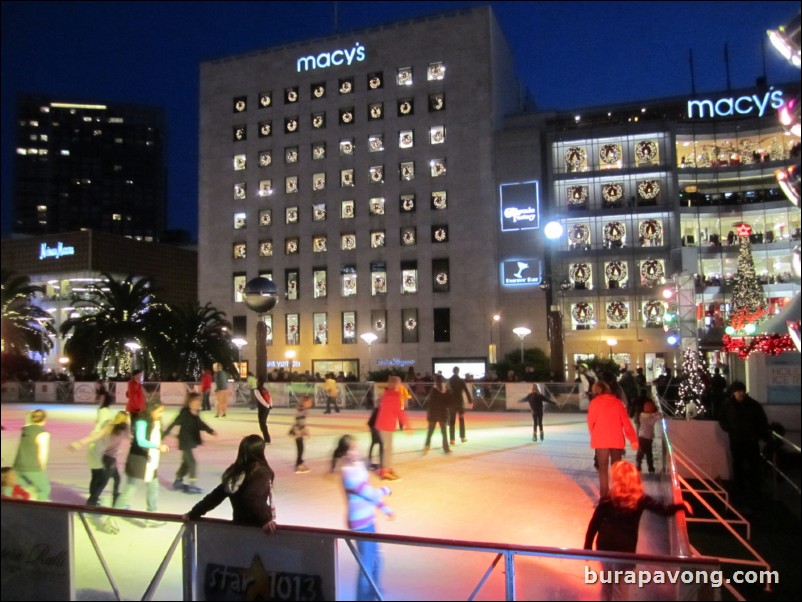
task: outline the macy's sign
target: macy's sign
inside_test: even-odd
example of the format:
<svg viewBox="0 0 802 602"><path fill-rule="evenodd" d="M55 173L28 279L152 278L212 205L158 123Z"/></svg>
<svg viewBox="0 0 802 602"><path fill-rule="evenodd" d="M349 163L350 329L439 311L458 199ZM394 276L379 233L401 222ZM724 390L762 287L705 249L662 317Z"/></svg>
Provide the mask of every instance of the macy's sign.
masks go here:
<svg viewBox="0 0 802 602"><path fill-rule="evenodd" d="M358 42L352 49L340 49L330 52L324 52L317 55L311 55L298 58L296 62L297 73L310 70L327 68L331 66L338 66L344 64L350 65L355 61L360 62L365 60L365 48Z"/></svg>
<svg viewBox="0 0 802 602"><path fill-rule="evenodd" d="M699 118L726 117L736 115L752 115L756 114L760 117L764 116L768 107L777 110L784 104L783 92L772 87L762 97L758 95L746 95L735 98L722 98L715 101L711 100L689 100L687 104L687 115L688 119Z"/></svg>

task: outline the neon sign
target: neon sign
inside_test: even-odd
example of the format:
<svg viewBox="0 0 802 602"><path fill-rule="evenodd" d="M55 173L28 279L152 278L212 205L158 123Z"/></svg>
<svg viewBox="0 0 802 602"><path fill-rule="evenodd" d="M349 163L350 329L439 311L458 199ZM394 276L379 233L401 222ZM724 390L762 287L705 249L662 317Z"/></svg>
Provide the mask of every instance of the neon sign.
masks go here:
<svg viewBox="0 0 802 602"><path fill-rule="evenodd" d="M298 58L296 62L296 68L298 73L318 69L322 69L334 66L339 66L345 63L350 66L354 61L361 62L366 59L365 48L358 42L352 49L340 49L330 52L324 52L317 55L310 55Z"/></svg>
<svg viewBox="0 0 802 602"><path fill-rule="evenodd" d="M534 181L504 184L500 185L501 221L501 228L503 232L539 228L539 181Z"/></svg>
<svg viewBox="0 0 802 602"><path fill-rule="evenodd" d="M501 266L501 281L503 286L530 286L539 285L542 280L542 268L540 260L532 258L522 258L524 259L502 261Z"/></svg>
<svg viewBox="0 0 802 602"><path fill-rule="evenodd" d="M75 248L71 246L65 246L62 242L58 242L56 247L48 247L46 243L41 243L40 247L39 260L43 260L49 258L54 258L58 259L64 256L70 256L75 254Z"/></svg>
<svg viewBox="0 0 802 602"><path fill-rule="evenodd" d="M687 104L687 115L688 119L697 118L727 117L737 115L747 116L752 115L756 112L759 117L763 117L769 107L776 110L780 109L784 103L782 91L771 87L762 97L757 95L747 95L735 98L731 97L714 100L689 100Z"/></svg>

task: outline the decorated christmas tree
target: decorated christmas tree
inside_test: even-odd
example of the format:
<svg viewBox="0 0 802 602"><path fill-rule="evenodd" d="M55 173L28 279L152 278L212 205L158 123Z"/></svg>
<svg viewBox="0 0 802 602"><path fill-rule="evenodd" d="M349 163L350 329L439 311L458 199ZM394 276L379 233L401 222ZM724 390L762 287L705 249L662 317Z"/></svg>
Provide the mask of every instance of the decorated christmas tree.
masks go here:
<svg viewBox="0 0 802 602"><path fill-rule="evenodd" d="M692 419L705 413L705 409L702 398L705 390L705 374L704 359L699 351L689 347L683 353L682 369L684 376L679 386L679 398L677 402L677 413Z"/></svg>
<svg viewBox="0 0 802 602"><path fill-rule="evenodd" d="M759 325L769 317L768 305L762 288L756 276L750 241L751 227L746 223L737 224L737 232L739 239L739 253L734 281L731 314L723 339L723 350L731 353L735 353L742 359L746 359L754 351L773 355L796 349L790 336L786 334L755 335Z"/></svg>

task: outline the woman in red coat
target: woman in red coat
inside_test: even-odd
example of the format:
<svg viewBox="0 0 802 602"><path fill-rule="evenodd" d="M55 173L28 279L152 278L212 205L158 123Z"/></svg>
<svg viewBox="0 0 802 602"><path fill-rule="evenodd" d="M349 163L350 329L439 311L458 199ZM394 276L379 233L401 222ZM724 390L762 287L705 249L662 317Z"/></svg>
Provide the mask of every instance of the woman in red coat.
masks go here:
<svg viewBox="0 0 802 602"><path fill-rule="evenodd" d="M400 479L392 468L393 462L393 435L399 422L405 431L410 434L408 421L403 406L403 402L401 394L401 379L397 376L389 376L385 391L380 400L379 408L376 419L375 428L379 431L384 451L384 458L381 473L382 480L389 481L396 481Z"/></svg>
<svg viewBox="0 0 802 602"><path fill-rule="evenodd" d="M595 451L595 458L599 475L600 497L606 496L609 491L609 465L622 459L625 448L625 437L629 440L632 450L638 450L638 439L623 402L612 394L609 385L603 381L598 381L591 386L594 396L589 406L587 420L590 433L591 446Z"/></svg>

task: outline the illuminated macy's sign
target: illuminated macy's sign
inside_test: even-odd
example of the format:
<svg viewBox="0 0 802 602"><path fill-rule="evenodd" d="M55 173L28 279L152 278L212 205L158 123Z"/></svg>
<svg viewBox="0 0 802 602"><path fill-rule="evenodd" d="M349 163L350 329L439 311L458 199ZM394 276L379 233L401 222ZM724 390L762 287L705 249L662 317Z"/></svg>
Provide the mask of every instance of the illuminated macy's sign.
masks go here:
<svg viewBox="0 0 802 602"><path fill-rule="evenodd" d="M40 248L39 257L40 261L49 258L60 258L64 256L75 255L75 248L71 246L65 246L62 242L58 242L56 247L48 247L46 243L41 243Z"/></svg>
<svg viewBox="0 0 802 602"><path fill-rule="evenodd" d="M340 49L329 52L323 52L317 55L310 55L298 58L296 62L297 73L310 70L327 68L333 66L339 66L345 64L350 65L355 62L362 62L366 59L365 48L358 42L352 49Z"/></svg>
<svg viewBox="0 0 802 602"><path fill-rule="evenodd" d="M729 117L735 115L747 116L751 115L764 116L768 108L776 110L784 105L783 91L771 88L761 96L756 94L737 97L727 97L716 100L689 100L687 104L687 115L688 119L699 118Z"/></svg>

